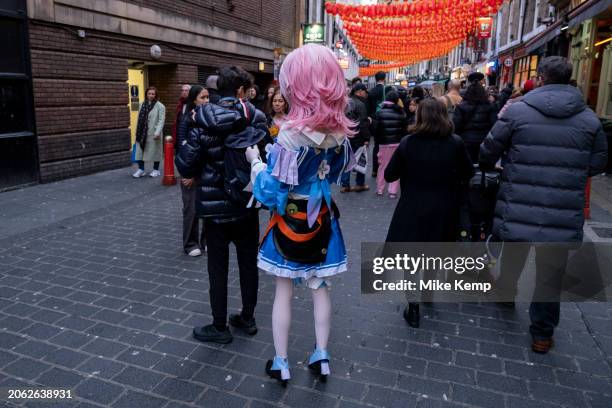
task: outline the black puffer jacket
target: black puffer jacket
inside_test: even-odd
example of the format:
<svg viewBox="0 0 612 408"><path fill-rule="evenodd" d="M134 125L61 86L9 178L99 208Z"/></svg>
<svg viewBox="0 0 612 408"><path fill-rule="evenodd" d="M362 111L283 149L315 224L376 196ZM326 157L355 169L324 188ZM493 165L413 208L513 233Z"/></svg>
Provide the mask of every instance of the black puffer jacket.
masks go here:
<svg viewBox="0 0 612 408"><path fill-rule="evenodd" d="M549 242L564 242L581 241L583 236L585 189L587 177L601 172L607 163L607 143L601 124L594 113L586 106L580 93L576 88L568 85L547 85L529 92L522 100L511 105L503 116L496 124L480 148L481 165L492 166L503 152L507 150L507 159L503 172L495 213L493 232L499 238L506 241Z"/></svg>
<svg viewBox="0 0 612 408"><path fill-rule="evenodd" d="M388 102L385 102L382 107L376 115L372 126L375 139L378 144L382 145L395 144L400 143L401 139L407 134L407 119L403 110L399 105Z"/></svg>
<svg viewBox="0 0 612 408"><path fill-rule="evenodd" d="M455 133L462 137L465 143L470 144L480 144L484 139L495 123L497 119L497 110L495 105L488 102L484 103L474 104L464 101L457 105L453 114L453 120L455 128Z"/></svg>
<svg viewBox="0 0 612 408"><path fill-rule="evenodd" d="M196 108L195 124L182 144L175 160L178 171L184 178L199 177L197 208L198 215L202 217L209 217L218 222L232 221L247 216L253 211L237 205L232 202L224 190L224 155L226 146L250 146L259 143L262 139L262 135L267 135L266 120L265 115L248 102L245 105L248 111L248 119L244 116L244 111L238 99L234 98L221 98L218 105L210 103Z"/></svg>

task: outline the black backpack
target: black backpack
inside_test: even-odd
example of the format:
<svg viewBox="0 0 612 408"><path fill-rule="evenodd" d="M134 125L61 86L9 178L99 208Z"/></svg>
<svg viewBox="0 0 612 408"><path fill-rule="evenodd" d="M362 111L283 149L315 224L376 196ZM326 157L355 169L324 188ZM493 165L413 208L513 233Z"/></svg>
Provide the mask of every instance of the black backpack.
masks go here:
<svg viewBox="0 0 612 408"><path fill-rule="evenodd" d="M245 120L245 126L243 130L237 133L228 136L225 140L224 163L224 189L231 202L242 207L247 207L252 197L252 193L244 191L250 182L251 166L246 159L245 153L247 148L256 145L260 148L260 155L263 159L265 156L264 146L267 134L265 128L256 128L251 125L253 118L257 111L252 105L243 104L243 108L242 113Z"/></svg>

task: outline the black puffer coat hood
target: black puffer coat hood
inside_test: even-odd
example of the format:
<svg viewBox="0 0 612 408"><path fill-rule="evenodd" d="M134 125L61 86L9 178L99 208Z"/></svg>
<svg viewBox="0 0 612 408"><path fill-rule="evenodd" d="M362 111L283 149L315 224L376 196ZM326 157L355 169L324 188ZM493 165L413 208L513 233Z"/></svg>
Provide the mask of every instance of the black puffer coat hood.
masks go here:
<svg viewBox="0 0 612 408"><path fill-rule="evenodd" d="M380 110L376 114L373 126L374 135L376 142L383 145L394 144L398 144L407 133L407 118L402 108L397 104L385 102Z"/></svg>
<svg viewBox="0 0 612 408"><path fill-rule="evenodd" d="M584 104L582 96L577 89L568 85L548 85L529 92L520 102L513 103L495 125L480 148L480 162L485 165L492 166L503 152L508 152L495 211L494 234L506 241L551 242L581 241L583 236L585 188L588 177L599 173L604 169L607 161L607 143L601 124L596 115Z"/></svg>
<svg viewBox="0 0 612 408"><path fill-rule="evenodd" d="M265 115L248 102L244 104L247 114L237 98L222 98L218 104L207 104L196 108L195 122L187 138L183 142L175 159L175 163L180 174L186 177L199 177L198 190L197 212L199 216L214 218L220 221L235 219L248 215L251 210L237 206L231 201L224 189L224 157L226 148L244 148L258 144L268 136Z"/></svg>
<svg viewBox="0 0 612 408"><path fill-rule="evenodd" d="M545 116L557 118L566 118L571 117L585 110L586 106L582 94L574 87L567 85L549 85L543 87L537 88L523 96L522 101Z"/></svg>

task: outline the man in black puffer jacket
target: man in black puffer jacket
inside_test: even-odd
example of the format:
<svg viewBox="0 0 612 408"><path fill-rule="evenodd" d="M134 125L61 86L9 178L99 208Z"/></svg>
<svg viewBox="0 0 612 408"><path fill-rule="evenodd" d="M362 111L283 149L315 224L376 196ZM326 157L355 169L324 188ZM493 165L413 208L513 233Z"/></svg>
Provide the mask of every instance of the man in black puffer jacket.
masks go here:
<svg viewBox="0 0 612 408"><path fill-rule="evenodd" d="M374 137L376 142L379 146L378 159L379 166L376 180L377 184L376 195L383 195L386 184L384 177L384 171L401 140L407 133L407 119L403 109L399 105L399 94L395 91L391 91L386 94L386 99L381 108L376 114L372 126ZM396 198L399 190L399 180L389 184L388 190L391 198Z"/></svg>
<svg viewBox="0 0 612 408"><path fill-rule="evenodd" d="M507 152L495 213L493 233L500 240L514 242L581 242L583 238L585 187L588 178L601 172L607 163L607 145L601 124L592 110L587 107L580 92L569 84L573 66L563 57L550 57L543 60L538 70L539 79L544 85L527 94L520 102L512 104L484 141L480 149L480 166L492 168L503 152ZM559 293L567 261L567 248L536 247L536 288L530 310L531 323L530 330L533 337L532 350L545 354L553 344L552 337L559 320ZM504 250L500 286L503 290L516 291L516 282L525 262L529 249L527 245L517 249Z"/></svg>
<svg viewBox="0 0 612 408"><path fill-rule="evenodd" d="M209 293L214 324L194 328L194 337L199 340L220 343L232 342L232 335L227 326L227 297L229 246L231 242L235 243L239 267L242 302L242 313L229 316L229 323L251 335L257 332L254 315L258 289L257 257L259 234L258 210L247 208L245 204L231 199L225 178L225 157L229 148L254 146L267 136L265 115L247 102L243 102L244 92L252 85L252 76L239 67L229 67L220 69L217 86L221 98L217 104L210 103L196 109L194 118L195 124L188 137L181 145L175 163L180 173L185 177L199 177L197 208L198 215L204 217L208 248L208 270L210 285Z"/></svg>

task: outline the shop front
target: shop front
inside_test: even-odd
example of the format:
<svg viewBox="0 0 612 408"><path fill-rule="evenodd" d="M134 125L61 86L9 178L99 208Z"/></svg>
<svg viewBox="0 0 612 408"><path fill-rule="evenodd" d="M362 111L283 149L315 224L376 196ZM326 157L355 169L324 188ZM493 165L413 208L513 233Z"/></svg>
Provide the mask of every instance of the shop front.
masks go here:
<svg viewBox="0 0 612 408"><path fill-rule="evenodd" d="M581 90L587 103L601 118L612 119L612 9L609 8L589 19L581 19L579 14L574 20L570 20L568 24L571 37L569 58L573 66L573 78L576 82L576 86Z"/></svg>
<svg viewBox="0 0 612 408"><path fill-rule="evenodd" d="M25 11L26 4L25 0L0 3L0 32L3 39L3 54L0 60L0 191L37 182L38 176L37 140L36 136L32 98L32 83L28 42L28 24Z"/></svg>

